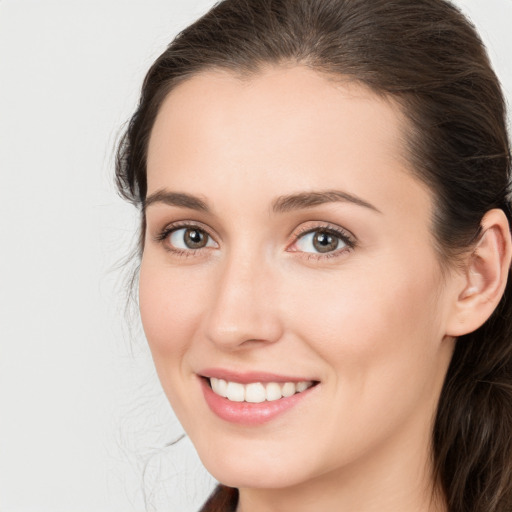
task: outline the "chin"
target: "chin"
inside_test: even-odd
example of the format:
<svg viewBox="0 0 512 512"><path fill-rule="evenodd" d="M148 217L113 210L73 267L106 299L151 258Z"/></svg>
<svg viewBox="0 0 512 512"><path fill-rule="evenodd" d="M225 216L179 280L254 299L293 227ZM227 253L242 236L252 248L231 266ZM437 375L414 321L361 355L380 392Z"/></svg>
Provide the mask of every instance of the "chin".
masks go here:
<svg viewBox="0 0 512 512"><path fill-rule="evenodd" d="M272 489L292 487L312 478L311 471L312 467L304 453L283 453L270 446L251 447L250 443L244 447L236 449L232 446L229 450L223 447L219 449L202 451L200 446L198 452L200 458L207 471L217 480L226 486L241 488L257 488Z"/></svg>
<svg viewBox="0 0 512 512"><path fill-rule="evenodd" d="M217 463L211 466L204 465L209 472L216 480L230 487L245 488L275 489L292 487L299 484L307 479L306 475L291 474L287 468L281 467L275 465L267 464L263 466L253 462L250 468L242 464L228 467L223 463L220 467Z"/></svg>

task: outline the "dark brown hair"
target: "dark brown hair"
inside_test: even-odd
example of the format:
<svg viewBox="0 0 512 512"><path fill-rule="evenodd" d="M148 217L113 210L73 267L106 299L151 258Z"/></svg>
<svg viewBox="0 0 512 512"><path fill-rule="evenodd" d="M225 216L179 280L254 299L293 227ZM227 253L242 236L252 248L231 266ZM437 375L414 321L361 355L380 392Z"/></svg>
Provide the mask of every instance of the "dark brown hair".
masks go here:
<svg viewBox="0 0 512 512"><path fill-rule="evenodd" d="M471 249L479 236L482 217L489 209L500 208L511 218L509 203L510 148L507 135L505 105L499 82L491 67L484 47L473 26L450 2L441 0L224 0L196 22L180 33L153 65L145 78L139 105L119 146L117 161L117 182L121 195L141 207L146 199L146 156L148 141L155 118L163 99L177 84L202 71L213 68L227 69L241 75L256 73L263 65L300 64L330 76L348 78L366 85L378 94L390 97L400 105L408 121L406 142L412 171L432 190L435 202L433 229L441 261L452 264L458 255ZM451 512L511 512L512 505L512 304L510 280L503 298L491 318L478 331L459 338L441 395L432 436L432 452L436 474ZM235 491L221 486L204 511L225 510L235 497Z"/></svg>

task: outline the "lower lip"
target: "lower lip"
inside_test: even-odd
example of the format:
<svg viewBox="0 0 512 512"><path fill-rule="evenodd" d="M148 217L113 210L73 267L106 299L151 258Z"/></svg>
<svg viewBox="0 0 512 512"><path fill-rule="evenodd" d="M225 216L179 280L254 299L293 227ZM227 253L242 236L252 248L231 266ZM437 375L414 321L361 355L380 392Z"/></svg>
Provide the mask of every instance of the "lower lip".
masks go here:
<svg viewBox="0 0 512 512"><path fill-rule="evenodd" d="M233 423L244 425L260 425L270 421L280 415L292 408L307 397L316 386L311 387L304 391L293 395L289 397L284 397L278 400L258 403L238 402L231 401L214 393L205 378L201 378L201 383L204 396L207 403L210 408L217 416L226 421Z"/></svg>

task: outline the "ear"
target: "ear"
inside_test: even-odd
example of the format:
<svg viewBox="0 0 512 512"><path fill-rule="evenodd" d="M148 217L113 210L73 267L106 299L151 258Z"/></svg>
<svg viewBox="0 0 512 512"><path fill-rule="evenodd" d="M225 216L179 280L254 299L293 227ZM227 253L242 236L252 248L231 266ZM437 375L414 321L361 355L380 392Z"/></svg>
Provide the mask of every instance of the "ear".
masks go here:
<svg viewBox="0 0 512 512"><path fill-rule="evenodd" d="M511 262L512 246L510 230L507 218L501 209L494 209L487 212L481 221L482 233L475 249L466 257L462 278L458 287L454 310L448 322L446 335L455 337L470 333L479 328L491 315L497 306L504 292L509 272Z"/></svg>

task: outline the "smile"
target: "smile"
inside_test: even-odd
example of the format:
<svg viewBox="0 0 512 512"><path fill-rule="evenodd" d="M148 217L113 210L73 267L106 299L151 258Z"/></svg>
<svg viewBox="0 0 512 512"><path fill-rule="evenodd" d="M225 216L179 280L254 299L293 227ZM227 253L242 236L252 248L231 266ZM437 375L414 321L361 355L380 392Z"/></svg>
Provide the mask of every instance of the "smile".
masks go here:
<svg viewBox="0 0 512 512"><path fill-rule="evenodd" d="M279 400L302 392L313 386L313 381L287 382L283 383L273 382L264 383L256 382L245 384L212 377L207 380L209 380L210 386L214 393L232 402L262 403L266 401L270 402Z"/></svg>
<svg viewBox="0 0 512 512"><path fill-rule="evenodd" d="M310 400L308 397L317 395L320 381L314 380L305 380L257 372L252 372L243 374L222 370L209 370L200 376L200 382L206 404L215 415L224 421L245 426L255 426L264 424L293 409L301 403Z"/></svg>

